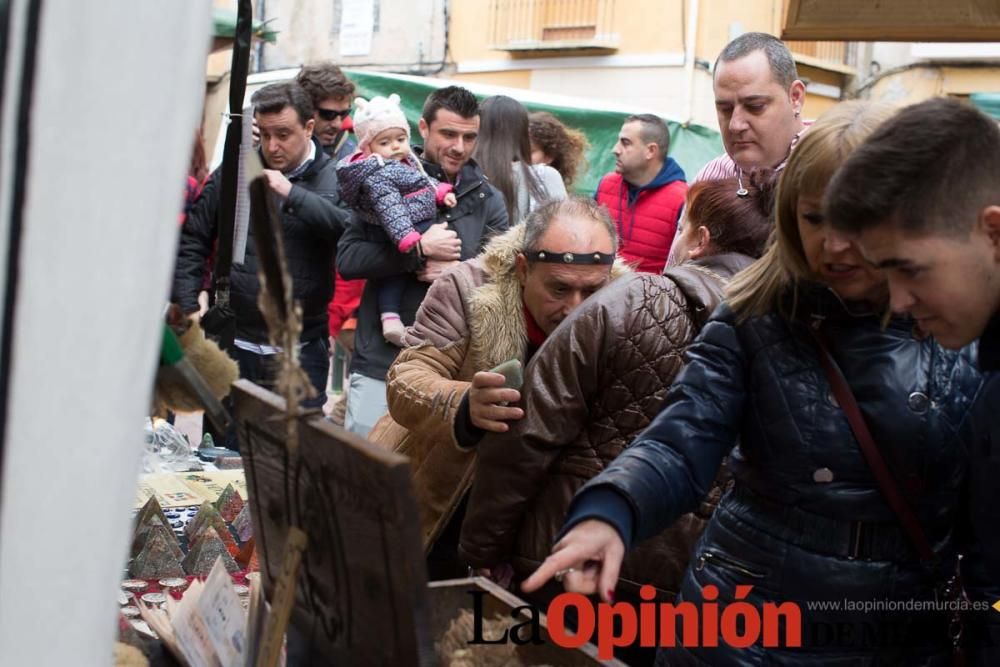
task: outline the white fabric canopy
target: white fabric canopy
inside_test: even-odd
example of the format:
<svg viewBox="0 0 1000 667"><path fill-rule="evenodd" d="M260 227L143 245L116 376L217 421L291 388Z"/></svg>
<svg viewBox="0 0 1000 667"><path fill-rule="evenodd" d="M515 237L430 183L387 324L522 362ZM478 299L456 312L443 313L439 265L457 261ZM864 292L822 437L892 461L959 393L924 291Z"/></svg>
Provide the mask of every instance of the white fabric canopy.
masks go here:
<svg viewBox="0 0 1000 667"><path fill-rule="evenodd" d="M148 411L153 376L162 336L162 309L168 295L186 174L195 129L199 122L211 25L210 1L97 3L74 0L12 0L4 63L0 187L0 313L13 312L5 338L11 354L0 362L0 383L6 382L0 487L0 665L108 665L116 633L116 596L130 537L131 512L142 450L142 418ZM23 206L18 205L16 182L23 175ZM9 257L18 269L7 281ZM27 122L17 115L26 101ZM32 12L38 17L36 35L32 28Z"/></svg>

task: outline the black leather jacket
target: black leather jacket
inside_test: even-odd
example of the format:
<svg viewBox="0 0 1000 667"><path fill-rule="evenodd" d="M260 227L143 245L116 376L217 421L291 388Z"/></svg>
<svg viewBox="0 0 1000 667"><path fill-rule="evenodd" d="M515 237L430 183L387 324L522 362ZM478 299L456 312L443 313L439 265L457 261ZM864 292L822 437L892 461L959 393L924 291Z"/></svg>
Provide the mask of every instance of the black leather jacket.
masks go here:
<svg viewBox="0 0 1000 667"><path fill-rule="evenodd" d="M970 599L984 602L991 607L1000 597L1000 312L994 316L979 342L979 368L984 374L984 386L976 405L976 433L973 440L969 498L969 510L970 528L975 538L972 551L963 556L963 580ZM970 665L983 666L1000 665L1000 615L992 607L973 615L965 629L970 648Z"/></svg>
<svg viewBox="0 0 1000 667"><path fill-rule="evenodd" d="M849 652L859 660L850 664L930 664L928 656L947 656L948 615L936 613L886 613L808 609L808 601L932 599L941 573L953 572L957 560L954 533L967 472L969 412L982 382L974 363L974 348L950 353L931 340L914 340L909 320L893 319L884 330L875 314L853 314L831 291L819 287L803 290L794 321L775 314L738 321L726 305L721 306L689 351L688 364L671 388L664 411L611 466L580 492L613 490L631 506L633 542L656 534L678 516L693 509L709 487L726 454L737 484L723 499L695 551L681 588L680 599L701 602L704 585L718 585L720 607L733 600L736 583L754 586L746 601L758 607L766 600L799 602L801 608L803 649L777 649L693 649L691 653L710 664L839 664ZM833 354L848 381L876 442L919 517L941 563L934 573L921 564L892 510L885 502L820 365L816 344L805 327L820 317Z"/></svg>
<svg viewBox="0 0 1000 667"><path fill-rule="evenodd" d="M328 336L328 305L333 293L333 275L337 243L352 214L340 201L335 164L321 149L317 139L313 138L317 156L304 173L291 179L292 187L287 199L278 203L282 224L285 257L293 285L293 298L301 304L303 321L301 340L306 341ZM213 245L217 236L218 184L220 169L209 180L182 228L174 279L172 298L188 313L198 310L197 297L206 260L213 252ZM242 264L233 264L231 270L231 302L236 315L236 336L253 342L268 343L268 332L257 303L260 286L257 274L257 258L255 238L251 227L247 240L245 259Z"/></svg>

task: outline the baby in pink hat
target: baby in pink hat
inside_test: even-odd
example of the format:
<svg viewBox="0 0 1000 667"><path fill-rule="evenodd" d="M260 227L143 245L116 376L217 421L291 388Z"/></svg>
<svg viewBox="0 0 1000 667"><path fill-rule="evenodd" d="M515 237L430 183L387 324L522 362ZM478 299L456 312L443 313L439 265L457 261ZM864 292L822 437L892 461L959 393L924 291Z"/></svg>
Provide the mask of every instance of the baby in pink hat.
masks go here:
<svg viewBox="0 0 1000 667"><path fill-rule="evenodd" d="M369 101L359 98L355 100L356 110L353 120L359 151L339 162L337 169L341 199L359 213L366 222L380 226L400 253L420 252L419 241L423 232L436 221L439 204L453 208L457 202L452 185L438 181L427 175L410 146L410 127L401 109L399 95L393 94L388 97L375 96ZM406 278L400 277L381 279L376 285L383 335L392 344L401 345L404 329L399 313Z"/></svg>

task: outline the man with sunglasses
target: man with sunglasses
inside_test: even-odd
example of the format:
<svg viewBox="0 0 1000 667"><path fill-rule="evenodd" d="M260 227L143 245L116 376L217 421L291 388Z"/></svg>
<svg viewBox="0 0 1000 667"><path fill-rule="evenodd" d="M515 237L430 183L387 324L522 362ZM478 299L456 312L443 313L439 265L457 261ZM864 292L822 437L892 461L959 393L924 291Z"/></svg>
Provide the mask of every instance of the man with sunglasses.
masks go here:
<svg viewBox="0 0 1000 667"><path fill-rule="evenodd" d="M344 74L340 68L331 62L303 66L295 79L311 99L314 109L314 134L319 141L325 153L336 163L357 150L357 142L352 135L349 117L352 111L352 103L356 87ZM329 332L331 349L338 343L345 355L345 363L349 365L353 346L355 314L360 302L365 280L347 280L335 272L334 296L328 306L330 328ZM333 405L334 420L342 424L347 395L347 381L343 389Z"/></svg>
<svg viewBox="0 0 1000 667"><path fill-rule="evenodd" d="M354 152L358 144L349 132L350 123L345 123L351 113L351 107L356 87L343 73L339 67L328 61L303 67L295 79L311 98L314 109L314 132L326 153L336 162Z"/></svg>

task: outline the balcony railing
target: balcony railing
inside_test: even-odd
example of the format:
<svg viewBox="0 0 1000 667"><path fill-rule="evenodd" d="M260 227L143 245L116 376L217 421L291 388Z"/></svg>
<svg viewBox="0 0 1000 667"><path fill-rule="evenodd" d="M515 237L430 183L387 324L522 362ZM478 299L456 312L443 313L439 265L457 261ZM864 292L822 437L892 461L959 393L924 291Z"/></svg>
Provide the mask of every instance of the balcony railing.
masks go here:
<svg viewBox="0 0 1000 667"><path fill-rule="evenodd" d="M533 51L579 49L596 49L613 50L618 47L618 36L611 32L615 0L491 0L491 43L493 48L510 51Z"/></svg>
<svg viewBox="0 0 1000 667"><path fill-rule="evenodd" d="M829 66L840 71L857 68L856 44L844 42L802 41L788 41L786 43L796 60L805 64L822 67Z"/></svg>

